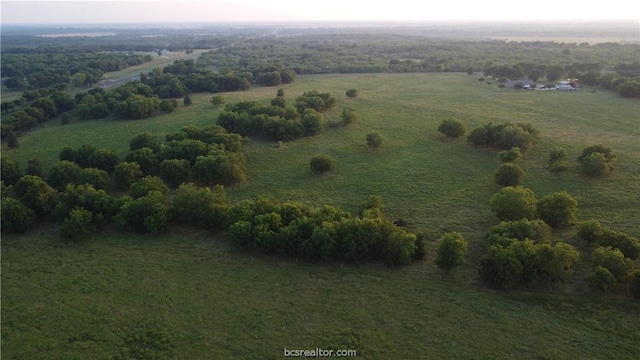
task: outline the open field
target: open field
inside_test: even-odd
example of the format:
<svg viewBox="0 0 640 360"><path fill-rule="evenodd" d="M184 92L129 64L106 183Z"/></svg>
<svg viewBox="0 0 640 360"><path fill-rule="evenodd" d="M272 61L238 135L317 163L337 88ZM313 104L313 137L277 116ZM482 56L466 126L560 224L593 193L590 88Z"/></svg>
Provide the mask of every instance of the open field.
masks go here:
<svg viewBox="0 0 640 360"><path fill-rule="evenodd" d="M328 204L355 211L367 194L381 194L387 215L407 220L412 231L426 233L430 253L425 261L394 271L377 265L344 266L340 264L313 265L282 259L236 253L229 250L223 236L174 226L164 235L135 236L111 230L76 244L59 240L50 224L21 236L2 236L2 352L6 358L110 358L126 345L127 336L148 329L162 333L173 348L172 358L187 359L224 358L260 359L281 358L283 348L358 349L358 356L370 359L433 358L546 358L633 359L640 339L640 306L619 293L596 297L586 294L585 280L589 273L588 247L575 241L571 229L553 234L583 251L573 282L556 288L499 292L489 291L476 279L478 258L484 251L483 235L496 221L488 208L488 198L499 189L492 181L498 162L495 152L468 146L463 140L449 141L437 132L437 125L447 117L459 118L470 129L491 122L520 121L533 123L541 132L542 140L520 163L527 172L523 185L532 188L538 197L565 190L578 199L580 219L598 218L604 225L640 238L640 129L637 122L640 102L601 91L558 92L504 90L478 82L474 76L455 74L298 75L294 83L282 87L290 104L302 91L315 90L334 94L338 106L325 114L325 120L337 120L343 106L353 107L361 116L358 123L345 128L326 128L319 135L275 146L275 142L254 138L246 145L247 183L226 188L232 202L264 194L315 205ZM162 137L187 125L212 125L221 109L208 104L209 94L193 95L194 104L171 113L134 121L99 120L75 121L65 127L56 120L21 138L17 150L2 150L24 165L30 158L39 158L48 169L57 159L59 150L68 145L76 148L85 143L113 148L124 157L131 137L147 130ZM584 147L600 143L610 146L618 156L614 173L600 180L587 180L573 170L554 176L546 169L549 149L561 146L568 151L572 167ZM459 231L469 243L468 265L447 275L433 265L435 242L445 231ZM308 159L322 151L338 161L335 172L318 177L309 172ZM256 87L248 91L224 94L228 103L243 99L270 100L278 88ZM372 152L365 146L365 134L379 130L387 140L381 149ZM358 88L360 96L349 101L343 93L350 88Z"/></svg>

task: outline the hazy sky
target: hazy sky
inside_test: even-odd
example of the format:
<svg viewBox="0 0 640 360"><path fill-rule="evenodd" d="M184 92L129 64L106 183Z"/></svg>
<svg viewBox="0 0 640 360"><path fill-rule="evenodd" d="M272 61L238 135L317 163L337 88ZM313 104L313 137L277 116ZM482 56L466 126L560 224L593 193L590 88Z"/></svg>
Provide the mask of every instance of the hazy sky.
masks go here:
<svg viewBox="0 0 640 360"><path fill-rule="evenodd" d="M1 0L0 5L2 24L28 23L33 24L167 22L192 22L227 21L231 22L246 21L308 21L383 20L400 21L441 20L582 20L629 19L640 21L640 3L636 0L581 1L553 0L518 1L510 0L431 0L386 0L241 0L163 1L7 1Z"/></svg>

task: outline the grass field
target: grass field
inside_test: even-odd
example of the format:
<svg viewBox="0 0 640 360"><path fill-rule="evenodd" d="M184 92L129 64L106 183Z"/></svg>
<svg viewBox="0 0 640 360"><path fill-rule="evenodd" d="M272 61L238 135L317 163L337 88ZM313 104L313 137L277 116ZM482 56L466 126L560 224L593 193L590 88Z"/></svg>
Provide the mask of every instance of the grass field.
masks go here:
<svg viewBox="0 0 640 360"><path fill-rule="evenodd" d="M541 131L542 140L520 163L527 173L523 183L540 197L558 191L567 191L578 199L580 219L596 218L607 226L640 238L640 152L639 101L621 99L612 93L584 90L576 93L503 90L477 82L475 77L457 74L372 74L299 76L294 83L283 86L288 102L307 89L333 93L339 105L324 115L326 120L337 119L343 106L353 107L360 115L359 122L346 128L326 128L320 135L275 146L276 142L253 139L245 147L248 181L226 189L232 201L268 194L283 200L300 200L314 205L329 204L355 211L367 194L382 194L387 215L408 220L410 230L427 234L430 252L426 261L395 271L375 265L348 266L299 264L294 261L230 252L222 236L185 228L171 228L167 234L156 236L134 236L112 230L75 244L65 243L55 236L53 227L45 225L23 236L4 236L2 246L2 351L5 358L52 359L111 358L123 347L143 346L126 340L148 328L162 334L173 347L170 358L187 359L243 358L256 359L282 358L283 348L357 348L360 357L371 359L447 358L588 359L635 358L640 340L640 306L618 293L596 297L588 294L584 283L589 273L588 248L574 240L571 229L553 234L583 251L573 282L556 288L497 292L487 290L476 278L478 259L485 247L481 236L496 222L488 208L488 198L500 188L493 184L493 173L498 164L495 152L469 147L463 140L447 141L436 128L445 117L457 117L470 129L489 122L530 121ZM172 113L138 121L94 120L61 125L56 121L21 138L19 149L2 151L23 163L32 158L40 158L48 169L61 148L91 143L126 154L131 137L146 130L163 136L191 124L201 126L213 124L220 110L207 102L210 95L193 95L194 104ZM583 147L599 143L610 146L618 156L613 174L594 181L578 175L576 169L554 176L546 168L549 149L560 146L568 150L572 166ZM447 275L432 265L436 241L445 231L460 231L469 243L468 265ZM328 153L338 161L335 172L318 177L309 172L308 159L318 153ZM277 88L256 87L246 92L224 94L228 103L242 99L271 100ZM387 139L382 148L373 152L365 146L365 134L378 129ZM360 96L349 101L343 93L349 88L358 88Z"/></svg>

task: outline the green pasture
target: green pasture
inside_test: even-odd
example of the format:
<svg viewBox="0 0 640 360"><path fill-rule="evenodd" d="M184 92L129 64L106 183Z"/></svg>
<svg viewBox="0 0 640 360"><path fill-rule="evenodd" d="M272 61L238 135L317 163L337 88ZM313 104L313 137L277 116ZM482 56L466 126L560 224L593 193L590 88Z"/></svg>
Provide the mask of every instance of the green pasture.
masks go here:
<svg viewBox="0 0 640 360"><path fill-rule="evenodd" d="M467 130L491 122L530 122L540 130L541 140L519 163L527 172L523 183L540 197L564 190L579 200L579 219L598 219L606 226L640 238L640 125L640 101L620 98L614 93L584 89L574 92L508 90L478 82L475 76L456 74L299 75L293 83L282 86L289 103L306 90L332 93L338 105L325 114L325 122L338 121L342 107L352 107L361 116L358 122L347 127L327 127L317 136L281 143L253 137L246 145L247 183L226 188L232 202L263 195L317 205L329 204L354 211L368 194L381 194L387 216L406 220L411 231L425 233L430 251L425 261L397 270L375 265L307 264L285 259L237 253L228 249L223 235L172 227L167 234L138 236L112 230L77 243L64 242L55 235L54 225L44 225L23 236L2 236L2 350L4 358L51 359L111 358L125 347L143 346L126 340L149 329L163 334L170 359L282 359L284 348L356 348L363 359L479 359L612 359L635 358L640 337L640 309L623 292L594 297L587 292L590 248L574 239L573 229L554 232L555 239L573 243L582 253L572 282L558 287L500 292L487 290L477 279L478 259L486 249L482 237L496 221L488 207L489 197L499 189L492 176L499 163L495 151L470 147L463 139L449 140L436 131L442 119L453 117L465 123ZM28 159L39 158L48 170L64 146L78 147L85 143L115 149L124 158L131 137L147 130L162 137L188 125L211 126L221 110L207 102L212 94L194 94L193 105L143 120L125 121L111 119L79 121L64 126L57 119L21 137L18 150L1 149L25 166ZM459 231L469 243L468 265L447 275L433 265L438 238L446 231ZM599 180L579 176L575 159L586 146L602 143L618 154L613 173ZM270 102L279 87L254 87L250 91L224 94L227 103L247 99ZM555 176L546 169L550 148L566 148L572 169ZM331 155L338 163L334 172L318 176L309 171L309 159L320 152ZM387 139L376 152L366 147L365 136L376 129ZM359 89L359 97L349 100L344 94L349 87Z"/></svg>

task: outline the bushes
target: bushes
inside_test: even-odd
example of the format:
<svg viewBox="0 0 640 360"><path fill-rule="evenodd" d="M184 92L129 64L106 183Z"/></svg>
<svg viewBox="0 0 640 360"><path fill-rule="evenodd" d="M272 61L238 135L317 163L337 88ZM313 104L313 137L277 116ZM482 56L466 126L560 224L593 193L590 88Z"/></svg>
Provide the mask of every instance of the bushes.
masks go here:
<svg viewBox="0 0 640 360"><path fill-rule="evenodd" d="M577 200L566 192L559 192L544 197L537 203L537 212L540 219L541 219L554 228L560 228L567 227L575 222L576 218L577 204Z"/></svg>
<svg viewBox="0 0 640 360"><path fill-rule="evenodd" d="M366 139L367 145L371 148L375 150L382 146L384 139L382 135L379 132L375 131L377 132L373 132L366 135Z"/></svg>
<svg viewBox="0 0 640 360"><path fill-rule="evenodd" d="M596 177L604 175L610 172L613 168L613 162L616 156L610 148L603 145L596 145L585 148L581 154L577 159L582 173L587 176L592 177Z"/></svg>
<svg viewBox="0 0 640 360"><path fill-rule="evenodd" d="M35 212L16 199L10 197L2 198L1 205L1 213L2 231L9 233L21 233L25 232L35 224Z"/></svg>
<svg viewBox="0 0 640 360"><path fill-rule="evenodd" d="M467 248L467 244L462 235L456 232L445 233L442 238L440 245L437 251L437 257L435 261L436 265L440 268L448 271L461 265L464 264L464 258Z"/></svg>
<svg viewBox="0 0 640 360"><path fill-rule="evenodd" d="M511 221L519 220L523 218L534 219L536 214L536 210L537 200L532 190L519 186L514 187L505 187L495 194L490 199L490 208L500 220Z"/></svg>
<svg viewBox="0 0 640 360"><path fill-rule="evenodd" d="M365 205L366 217L352 217L347 213L331 207L313 208L297 203L280 203L263 198L252 201L244 201L232 207L229 211L230 226L228 233L233 246L268 253L274 253L289 256L297 256L313 261L337 259L347 262L374 260L381 260L390 266L398 266L407 264L414 258L416 249L416 236L397 226L377 212L368 212L369 206ZM382 206L373 204L375 208Z"/></svg>
<svg viewBox="0 0 640 360"><path fill-rule="evenodd" d="M577 250L570 245L560 242L554 245L546 244L536 244L530 240L511 242L508 246L494 245L490 246L488 254L482 258L479 273L483 282L492 287L501 288L509 288L521 283L533 283L540 281L554 283L567 281L571 276L573 268L579 257Z"/></svg>
<svg viewBox="0 0 640 360"><path fill-rule="evenodd" d="M59 232L61 236L65 238L76 239L80 238L87 235L92 231L90 226L92 219L93 214L89 211L81 208L77 208L72 210L67 218L63 222L60 228Z"/></svg>
<svg viewBox="0 0 640 360"><path fill-rule="evenodd" d="M631 274L634 269L634 264L631 259L624 257L623 253L619 250L611 247L598 247L593 251L591 259L594 268L600 266L607 269L615 278L617 282L624 283L629 282Z"/></svg>
<svg viewBox="0 0 640 360"><path fill-rule="evenodd" d="M152 232L156 233L164 231L170 216L169 209L169 205L165 195L157 191L152 191L145 195L136 199L128 198L124 202L115 218L117 224L126 230L137 232Z"/></svg>
<svg viewBox="0 0 640 360"><path fill-rule="evenodd" d="M329 156L325 154L320 155L316 156L310 160L310 167L313 172L319 174L334 170L335 165L336 161Z"/></svg>
<svg viewBox="0 0 640 360"><path fill-rule="evenodd" d="M438 127L438 131L442 133L449 138L456 138L464 135L465 131L465 127L460 121L453 119L447 119L442 122Z"/></svg>
<svg viewBox="0 0 640 360"><path fill-rule="evenodd" d="M500 161L503 163L512 163L517 161L522 157L522 153L518 147L514 147L509 150L504 150L499 152L498 156Z"/></svg>
<svg viewBox="0 0 640 360"><path fill-rule="evenodd" d="M468 142L476 146L488 146L504 150L508 150L517 147L524 153L539 140L539 131L529 123L507 123L495 125L489 122L489 124L473 129L467 139Z"/></svg>
<svg viewBox="0 0 640 360"><path fill-rule="evenodd" d="M496 184L503 186L515 186L520 184L520 181L525 172L521 167L513 163L502 163L498 168L494 174L494 180Z"/></svg>
<svg viewBox="0 0 640 360"><path fill-rule="evenodd" d="M358 113L354 110L350 108L346 107L342 109L341 118L341 122L343 126L346 126L350 124L354 124L358 121L359 117Z"/></svg>

